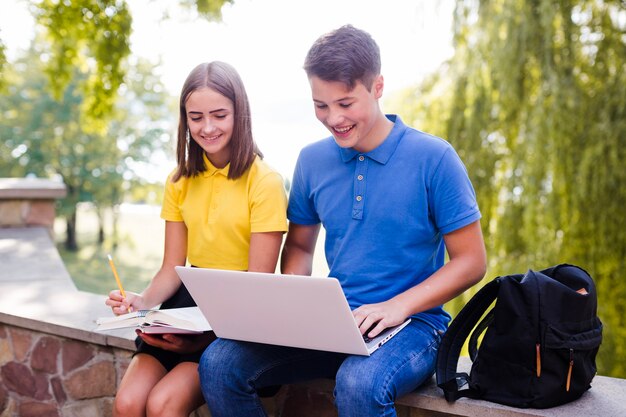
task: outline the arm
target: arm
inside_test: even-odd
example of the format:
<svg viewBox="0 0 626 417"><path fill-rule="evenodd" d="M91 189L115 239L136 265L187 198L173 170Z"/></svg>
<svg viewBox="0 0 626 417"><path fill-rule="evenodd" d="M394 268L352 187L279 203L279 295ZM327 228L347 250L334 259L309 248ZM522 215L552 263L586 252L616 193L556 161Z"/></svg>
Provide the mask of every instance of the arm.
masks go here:
<svg viewBox="0 0 626 417"><path fill-rule="evenodd" d="M314 251L320 228L320 224L310 225L301 225L290 223L286 241L282 252L281 263L281 270L284 274L307 275L311 275Z"/></svg>
<svg viewBox="0 0 626 417"><path fill-rule="evenodd" d="M282 241L283 232L265 232L261 233L251 233L249 253L248 270L252 271L274 273L276 268L277 262ZM173 334L151 335L138 332L137 334L147 343L153 346L179 353L186 353L195 352L205 348L211 341L215 340L215 336L213 332L207 333L200 335L177 335Z"/></svg>
<svg viewBox="0 0 626 417"><path fill-rule="evenodd" d="M140 294L126 292L126 300L122 297L118 290L111 291L108 298L105 303L112 308L114 314L122 314L127 312L127 309L130 305L135 310L151 308L161 303L171 296L178 288L180 284L180 280L175 271L174 267L178 265L185 265L186 261L187 247L187 228L183 222L178 222L166 221L165 226L165 238L163 262L159 270L155 275L146 289Z"/></svg>
<svg viewBox="0 0 626 417"><path fill-rule="evenodd" d="M387 301L376 304L364 305L354 310L355 317L363 333L375 322L379 324L368 334L373 337L386 328L402 323L409 316L443 304L455 297L481 280L486 270L486 253L479 221L473 223L444 236L444 239L450 260L441 268L423 282L394 297Z"/></svg>
<svg viewBox="0 0 626 417"><path fill-rule="evenodd" d="M283 232L265 232L261 233L251 233L248 263L248 271L275 273L275 272L281 245L282 243Z"/></svg>

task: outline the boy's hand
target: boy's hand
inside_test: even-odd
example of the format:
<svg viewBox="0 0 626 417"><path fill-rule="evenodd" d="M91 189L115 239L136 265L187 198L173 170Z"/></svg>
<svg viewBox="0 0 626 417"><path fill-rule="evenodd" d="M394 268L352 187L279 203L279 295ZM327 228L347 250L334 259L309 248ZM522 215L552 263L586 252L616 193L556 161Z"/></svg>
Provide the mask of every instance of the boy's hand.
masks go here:
<svg viewBox="0 0 626 417"><path fill-rule="evenodd" d="M391 327L401 324L406 320L407 316L404 309L400 304L392 299L381 303L363 305L357 309L353 310L353 314L361 332L362 335L371 328L373 329L366 335L371 338L375 337L385 329Z"/></svg>

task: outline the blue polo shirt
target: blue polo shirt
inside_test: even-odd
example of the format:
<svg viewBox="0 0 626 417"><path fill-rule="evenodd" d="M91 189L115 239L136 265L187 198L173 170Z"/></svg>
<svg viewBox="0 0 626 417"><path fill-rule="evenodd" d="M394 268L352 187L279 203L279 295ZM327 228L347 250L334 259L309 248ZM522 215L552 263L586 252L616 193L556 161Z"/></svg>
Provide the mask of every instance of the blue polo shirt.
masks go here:
<svg viewBox="0 0 626 417"><path fill-rule="evenodd" d="M423 281L444 265L445 251L443 235L464 227L481 218L474 191L466 170L458 155L448 142L406 126L397 115L387 115L395 125L383 143L370 152L362 154L352 149L340 148L331 137L306 146L300 153L295 169L289 198L288 219L293 223L305 225L322 224L326 232L325 253L331 275L340 281L351 308L366 304L383 302ZM445 329L451 317L440 306L414 316L438 329Z"/></svg>

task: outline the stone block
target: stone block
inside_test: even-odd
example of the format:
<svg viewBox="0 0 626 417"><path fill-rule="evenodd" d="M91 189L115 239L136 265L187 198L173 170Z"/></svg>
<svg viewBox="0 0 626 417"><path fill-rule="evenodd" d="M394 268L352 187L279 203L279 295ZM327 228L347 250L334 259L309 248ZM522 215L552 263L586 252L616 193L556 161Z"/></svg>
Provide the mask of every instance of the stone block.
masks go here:
<svg viewBox="0 0 626 417"><path fill-rule="evenodd" d="M43 337L36 343L31 356L31 365L32 369L44 372L48 374L57 374L57 363L61 345L59 340L51 337Z"/></svg>
<svg viewBox="0 0 626 417"><path fill-rule="evenodd" d="M11 200L7 201L0 201L0 226L5 227L9 227L24 226L24 221L22 215L22 202L18 200Z"/></svg>
<svg viewBox="0 0 626 417"><path fill-rule="evenodd" d="M62 408L63 417L111 417L111 411L107 411L107 407L102 400L96 399L90 399L76 402L69 404Z"/></svg>
<svg viewBox="0 0 626 417"><path fill-rule="evenodd" d="M56 405L54 404L35 402L23 402L19 407L20 417L60 417Z"/></svg>
<svg viewBox="0 0 626 417"><path fill-rule="evenodd" d="M36 392L36 380L30 369L25 364L14 362L9 362L3 366L0 370L1 375L6 387L11 391L26 397L33 398Z"/></svg>
<svg viewBox="0 0 626 417"><path fill-rule="evenodd" d="M63 406L67 400L67 396L63 388L62 382L59 377L55 377L50 380L51 387L54 397L57 403L61 406Z"/></svg>
<svg viewBox="0 0 626 417"><path fill-rule="evenodd" d="M51 227L54 225L55 213L56 213L54 200L32 200L29 205L28 211L25 213L24 220L27 226L38 225L47 227Z"/></svg>
<svg viewBox="0 0 626 417"><path fill-rule="evenodd" d="M88 344L72 341L66 341L62 347L62 360L63 374L66 375L70 372L84 365L94 357L94 348Z"/></svg>
<svg viewBox="0 0 626 417"><path fill-rule="evenodd" d="M115 366L110 362L104 361L95 364L86 369L82 369L77 371L66 379L65 384L65 391L69 397L76 400L110 396L114 396L116 392Z"/></svg>
<svg viewBox="0 0 626 417"><path fill-rule="evenodd" d="M7 403L4 408L0 408L0 417L13 417L18 414L17 413L17 406L15 401L11 398L9 398Z"/></svg>
<svg viewBox="0 0 626 417"><path fill-rule="evenodd" d="M44 401L52 399L52 396L50 392L50 388L48 379L46 375L41 373L34 373L35 383L35 393L33 398L38 401Z"/></svg>
<svg viewBox="0 0 626 417"><path fill-rule="evenodd" d="M0 338L0 365L3 364L13 361L15 359L10 341L6 338Z"/></svg>
<svg viewBox="0 0 626 417"><path fill-rule="evenodd" d="M0 412L1 412L6 409L7 406L9 401L9 396L7 390L3 387L5 386L0 385Z"/></svg>
<svg viewBox="0 0 626 417"><path fill-rule="evenodd" d="M31 349L32 339L32 333L21 330L14 328L10 328L10 334L13 347L13 352L16 361L21 362L25 362L27 359Z"/></svg>
<svg viewBox="0 0 626 417"><path fill-rule="evenodd" d="M9 362L0 368L0 373L6 387L9 391L14 392L22 396L40 401L49 400L51 396L48 390L48 381L45 375L33 373L29 367L21 363L13 362Z"/></svg>

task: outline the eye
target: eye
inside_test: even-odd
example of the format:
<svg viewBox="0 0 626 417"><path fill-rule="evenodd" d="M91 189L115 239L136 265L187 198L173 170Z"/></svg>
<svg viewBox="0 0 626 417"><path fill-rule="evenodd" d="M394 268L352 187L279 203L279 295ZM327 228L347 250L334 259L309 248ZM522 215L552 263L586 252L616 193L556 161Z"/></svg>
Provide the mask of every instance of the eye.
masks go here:
<svg viewBox="0 0 626 417"><path fill-rule="evenodd" d="M196 122L200 121L203 118L201 117L190 117L190 120Z"/></svg>
<svg viewBox="0 0 626 417"><path fill-rule="evenodd" d="M223 119L227 117L227 115L223 114L219 115L215 115L216 118L219 119Z"/></svg>
<svg viewBox="0 0 626 417"><path fill-rule="evenodd" d="M340 107L345 108L349 108L352 104L353 103L342 103L341 102Z"/></svg>
<svg viewBox="0 0 626 417"><path fill-rule="evenodd" d="M328 106L325 104L315 104L315 107L319 109L326 109Z"/></svg>

